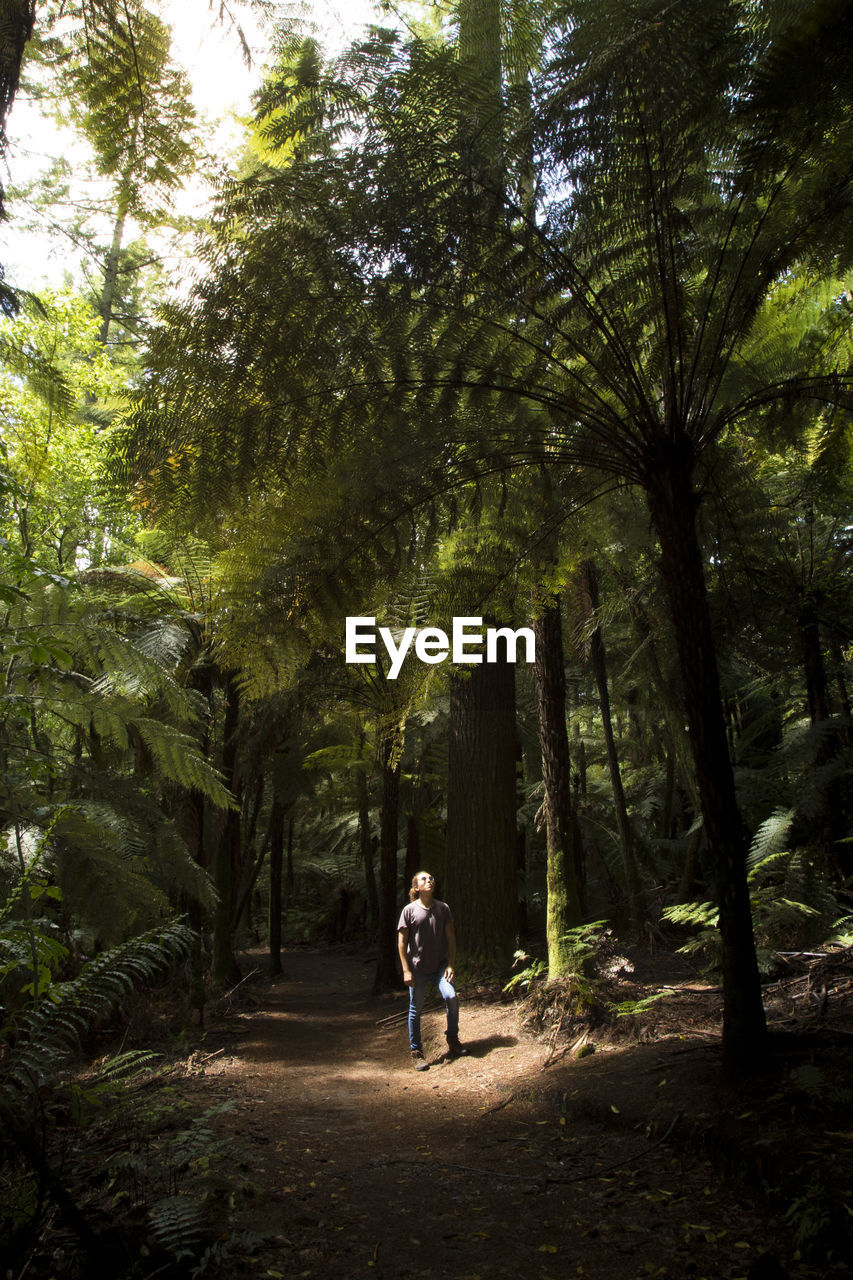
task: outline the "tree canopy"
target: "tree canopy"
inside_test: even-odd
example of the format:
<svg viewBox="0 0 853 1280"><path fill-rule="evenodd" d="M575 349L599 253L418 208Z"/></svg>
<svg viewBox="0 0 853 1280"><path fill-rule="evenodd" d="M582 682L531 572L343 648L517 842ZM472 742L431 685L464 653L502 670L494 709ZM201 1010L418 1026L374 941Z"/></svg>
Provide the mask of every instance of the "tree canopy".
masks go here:
<svg viewBox="0 0 853 1280"><path fill-rule="evenodd" d="M81 913L62 868L86 835L123 894L109 937L123 938L180 908L210 944L214 981L228 980L247 921L264 916L275 955L283 930L361 931L377 940L376 988L396 985L394 933L402 891L425 858L450 889L469 966L507 970L514 950L540 951L555 982L578 970L577 931L605 918L627 931L689 929L723 978L725 1064L737 1076L765 1052L761 981L777 941L826 937L849 910L851 344L850 305L853 115L846 5L827 0L522 3L465 0L421 21L375 26L337 58L292 25L281 28L240 156L200 242L192 290L149 299L156 323L118 306L127 213L155 230L198 151L186 85L171 65L166 24L144 6L81 5L54 31L20 9L5 59L8 108L18 77L14 39L37 40L114 190L113 235L95 308L72 290L36 300L4 323L4 571L9 885L27 874L29 848ZM428 640L397 668L345 661L345 619L372 616L392 639L463 618L536 635L536 661L433 662ZM119 362L109 335L133 313L134 353Z"/></svg>

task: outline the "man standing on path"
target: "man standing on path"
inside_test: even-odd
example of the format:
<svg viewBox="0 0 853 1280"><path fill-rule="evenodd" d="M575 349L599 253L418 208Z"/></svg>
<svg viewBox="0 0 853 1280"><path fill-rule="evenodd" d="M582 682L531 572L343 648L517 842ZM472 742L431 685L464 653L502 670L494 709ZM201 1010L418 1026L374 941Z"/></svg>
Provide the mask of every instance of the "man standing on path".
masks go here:
<svg viewBox="0 0 853 1280"><path fill-rule="evenodd" d="M420 1071L428 1069L421 1042L421 1014L427 989L431 984L436 986L446 1004L448 1057L462 1056L466 1051L458 1039L458 999L453 985L456 938L451 912L446 903L434 897L435 878L427 872L419 872L413 878L409 904L403 908L398 925L398 949L405 983L409 988L408 1028L413 1066Z"/></svg>

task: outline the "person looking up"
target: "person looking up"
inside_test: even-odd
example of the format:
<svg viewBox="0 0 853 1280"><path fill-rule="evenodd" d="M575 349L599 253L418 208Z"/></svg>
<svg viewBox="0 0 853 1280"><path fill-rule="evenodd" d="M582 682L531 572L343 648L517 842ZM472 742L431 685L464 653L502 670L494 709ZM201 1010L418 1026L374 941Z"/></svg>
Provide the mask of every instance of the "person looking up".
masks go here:
<svg viewBox="0 0 853 1280"><path fill-rule="evenodd" d="M408 1031L413 1067L421 1072L430 1066L424 1056L421 1035L421 1015L427 990L431 985L436 987L446 1004L448 1057L455 1058L467 1053L458 1036L459 1014L453 967L456 950L456 935L449 905L435 897L435 879L429 872L421 871L413 877L409 904L403 908L398 924L398 949L405 983L409 990Z"/></svg>

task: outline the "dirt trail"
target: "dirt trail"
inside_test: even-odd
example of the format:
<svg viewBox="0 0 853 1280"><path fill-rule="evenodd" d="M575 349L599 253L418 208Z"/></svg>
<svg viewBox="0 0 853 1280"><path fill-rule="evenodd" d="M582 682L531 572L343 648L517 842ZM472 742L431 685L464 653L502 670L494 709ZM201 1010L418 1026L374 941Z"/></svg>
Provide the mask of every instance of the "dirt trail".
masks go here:
<svg viewBox="0 0 853 1280"><path fill-rule="evenodd" d="M419 1074L410 1066L405 1026L376 1027L377 1021L404 1006L405 996L371 999L372 969L359 957L333 952L292 952L285 957L285 976L259 993L262 1003L229 1018L225 1052L208 1062L194 1086L204 1106L228 1098L236 1108L220 1120L246 1149L253 1194L238 1205L240 1224L262 1234L265 1240L234 1264L232 1275L302 1277L453 1277L459 1280L524 1275L556 1280L568 1277L764 1277L768 1254L784 1251L783 1234L741 1187L724 1181L710 1164L675 1140L659 1140L696 1089L696 1080L677 1082L679 1063L702 1058L701 1046L691 1056L681 1041L598 1053L580 1062L567 1059L542 1071L548 1045L527 1035L507 1005L461 999L460 1034L471 1054L453 1062L443 1062L443 1010L424 1016L424 1045L431 1069ZM808 1275L783 1258L791 1276Z"/></svg>

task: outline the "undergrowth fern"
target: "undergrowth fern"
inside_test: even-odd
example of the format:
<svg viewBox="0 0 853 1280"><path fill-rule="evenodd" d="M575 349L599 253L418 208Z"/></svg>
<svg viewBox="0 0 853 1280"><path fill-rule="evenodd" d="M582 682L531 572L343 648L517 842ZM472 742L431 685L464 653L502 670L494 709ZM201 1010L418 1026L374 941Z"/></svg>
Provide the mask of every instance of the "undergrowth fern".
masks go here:
<svg viewBox="0 0 853 1280"><path fill-rule="evenodd" d="M24 1009L1 1029L6 1046L0 1090L0 1113L9 1122L21 1125L28 1123L34 1108L38 1107L42 1090L56 1083L61 1068L87 1031L99 1024L138 986L160 980L188 955L194 935L183 922L177 922L132 939L87 962L76 977L45 984L40 1000ZM0 955L5 953L21 958L19 921L0 932ZM31 925L36 934L46 935L45 926ZM13 944L6 953L6 938L11 932Z"/></svg>
<svg viewBox="0 0 853 1280"><path fill-rule="evenodd" d="M776 848L786 837L791 820L791 814L777 813L759 829L750 851L749 891L759 968L765 974L772 969L776 952L817 944L829 939L840 911L830 884L802 851L791 852ZM705 955L713 968L717 965L720 951L717 908L712 902L689 902L669 906L663 910L663 918L672 924L694 930L693 935L678 949L684 954Z"/></svg>

